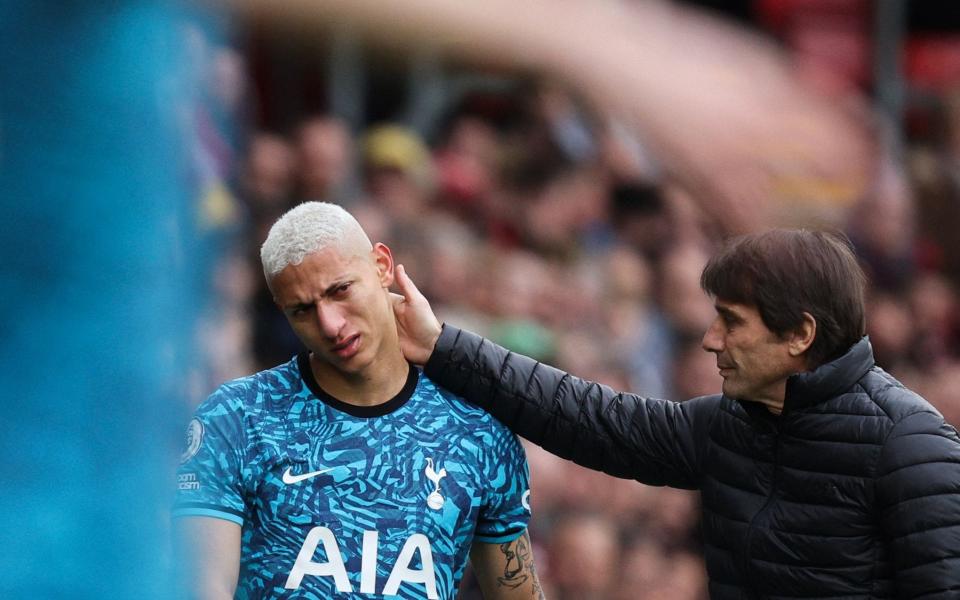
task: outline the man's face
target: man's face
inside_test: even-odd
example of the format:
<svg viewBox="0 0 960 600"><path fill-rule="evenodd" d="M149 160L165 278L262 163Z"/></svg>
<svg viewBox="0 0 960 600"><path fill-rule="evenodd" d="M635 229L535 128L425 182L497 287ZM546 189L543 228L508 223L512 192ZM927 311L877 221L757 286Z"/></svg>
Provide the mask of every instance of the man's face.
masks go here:
<svg viewBox="0 0 960 600"><path fill-rule="evenodd" d="M393 280L393 260L388 247L378 243L372 250L355 253L345 252L334 246L310 254L298 265L288 265L269 282L276 302L287 318L297 336L312 353L315 359L345 376L362 375L382 354L385 338L396 332L387 289Z"/></svg>
<svg viewBox="0 0 960 600"><path fill-rule="evenodd" d="M792 374L803 370L803 360L791 354L789 336L782 339L765 326L757 309L749 305L727 302L717 299L715 305L717 315L703 336L702 345L705 350L715 353L718 368L723 379L722 393L732 398L782 406L786 379Z"/></svg>

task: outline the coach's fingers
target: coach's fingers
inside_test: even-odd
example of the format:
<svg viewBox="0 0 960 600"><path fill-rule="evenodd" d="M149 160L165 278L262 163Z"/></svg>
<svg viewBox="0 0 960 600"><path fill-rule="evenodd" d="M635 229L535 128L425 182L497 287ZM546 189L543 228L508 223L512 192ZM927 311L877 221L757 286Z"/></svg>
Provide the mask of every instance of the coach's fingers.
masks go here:
<svg viewBox="0 0 960 600"><path fill-rule="evenodd" d="M399 263L395 270L395 281L402 297L409 303L417 301L422 301L426 302L426 298L422 294L407 274L403 265Z"/></svg>
<svg viewBox="0 0 960 600"><path fill-rule="evenodd" d="M401 349L408 360L417 364L425 364L433 350L442 330L442 325L434 314L427 300L419 291L407 275L402 265L397 265L395 272L395 281L401 294L391 294Z"/></svg>

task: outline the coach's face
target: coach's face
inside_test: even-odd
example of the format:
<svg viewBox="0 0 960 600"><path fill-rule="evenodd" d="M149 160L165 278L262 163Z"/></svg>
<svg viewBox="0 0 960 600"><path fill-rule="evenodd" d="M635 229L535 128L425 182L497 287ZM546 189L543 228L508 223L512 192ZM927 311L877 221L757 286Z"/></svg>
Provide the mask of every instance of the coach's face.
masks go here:
<svg viewBox="0 0 960 600"><path fill-rule="evenodd" d="M276 303L284 313L296 334L317 360L345 376L362 375L386 349L391 337L396 346L396 328L387 288L393 283L394 266L391 250L379 242L372 249L353 252L335 247L329 247L307 255L300 264L287 266L269 282Z"/></svg>
<svg viewBox="0 0 960 600"><path fill-rule="evenodd" d="M752 306L716 299L715 306L717 315L703 337L702 345L705 350L716 354L717 366L723 379L722 393L732 398L763 403L777 411L783 406L786 380L790 375L805 370L804 353L812 342L815 327L811 330L808 322L797 331L781 337L766 327L757 309Z"/></svg>

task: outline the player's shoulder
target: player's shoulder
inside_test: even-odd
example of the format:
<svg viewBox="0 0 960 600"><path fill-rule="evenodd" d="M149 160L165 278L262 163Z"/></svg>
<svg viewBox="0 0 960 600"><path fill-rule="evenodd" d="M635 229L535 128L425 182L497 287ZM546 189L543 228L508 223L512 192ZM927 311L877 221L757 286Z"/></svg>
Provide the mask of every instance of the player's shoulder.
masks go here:
<svg viewBox="0 0 960 600"><path fill-rule="evenodd" d="M487 412L437 384L421 372L419 389L421 394L432 398L434 402L442 405L442 410L447 411L452 417L478 435L492 435L497 437L510 436L514 435L495 418Z"/></svg>
<svg viewBox="0 0 960 600"><path fill-rule="evenodd" d="M260 410L269 399L293 394L302 384L296 357L283 364L249 375L228 381L220 385L197 409L198 415L209 415L222 414L226 412L241 413Z"/></svg>

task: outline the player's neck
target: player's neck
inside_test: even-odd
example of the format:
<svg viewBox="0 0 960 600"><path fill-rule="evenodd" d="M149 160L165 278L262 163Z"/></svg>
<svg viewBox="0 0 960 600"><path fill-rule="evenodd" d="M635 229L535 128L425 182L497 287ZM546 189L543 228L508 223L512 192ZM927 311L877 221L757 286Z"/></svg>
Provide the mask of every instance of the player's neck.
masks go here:
<svg viewBox="0 0 960 600"><path fill-rule="evenodd" d="M344 373L319 360L311 353L310 363L316 383L327 393L345 403L360 406L374 406L387 402L400 393L406 383L410 368L398 345L385 351L360 373Z"/></svg>

